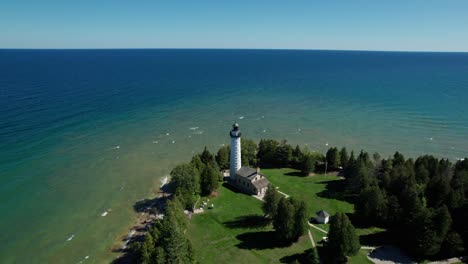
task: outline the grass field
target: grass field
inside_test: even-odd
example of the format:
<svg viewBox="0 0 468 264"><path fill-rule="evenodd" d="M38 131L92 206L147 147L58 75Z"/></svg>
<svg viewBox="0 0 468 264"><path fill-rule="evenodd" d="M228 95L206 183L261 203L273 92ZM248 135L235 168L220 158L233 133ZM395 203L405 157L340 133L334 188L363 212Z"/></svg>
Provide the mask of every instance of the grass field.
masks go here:
<svg viewBox="0 0 468 264"><path fill-rule="evenodd" d="M197 260L201 263L280 263L282 258L287 258L293 255L302 253L312 245L306 236L301 237L298 242L288 247L283 247L279 246L274 242L273 235L273 229L269 225L265 226L261 209L261 201L247 195L241 193L237 193L223 186L219 188L218 197L210 200L209 204L214 203L214 209L208 209L205 213L194 215L190 224L188 231L188 237L192 241L196 255Z"/></svg>
<svg viewBox="0 0 468 264"><path fill-rule="evenodd" d="M288 263L294 260L300 254L312 246L307 234L301 237L298 242L288 246L282 245L275 242L273 230L270 224L265 223L261 209L261 202L253 197L233 191L225 186L219 188L218 196L210 200L209 204L214 203L214 209L210 209L203 213L194 215L187 233L193 244L197 260L201 263ZM274 186L278 186L279 190L296 198L305 200L308 206L310 217L314 216L316 211L325 210L332 215L337 212L353 212L353 205L340 199L340 194L335 187L340 182L340 177L319 175L311 177L301 177L295 176L296 172L290 169L266 169L262 171ZM368 251L360 250L359 254L350 259L348 263L370 263L366 257ZM326 235L310 227L315 242L320 241ZM358 234L368 234L381 231L378 229L358 229ZM318 225L323 229L328 230L328 225Z"/></svg>

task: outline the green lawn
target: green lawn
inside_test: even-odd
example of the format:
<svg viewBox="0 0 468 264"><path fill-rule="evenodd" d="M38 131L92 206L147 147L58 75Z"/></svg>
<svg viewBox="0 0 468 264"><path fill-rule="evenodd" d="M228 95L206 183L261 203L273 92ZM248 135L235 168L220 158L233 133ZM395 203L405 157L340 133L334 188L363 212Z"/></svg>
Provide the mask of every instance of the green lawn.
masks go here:
<svg viewBox="0 0 468 264"><path fill-rule="evenodd" d="M233 192L225 187L220 187L218 197L211 199L209 203L214 203L214 209L210 209L201 214L194 215L190 224L188 231L188 237L192 241L196 255L196 259L201 263L279 263L282 258L302 253L311 246L307 236L301 237L298 242L288 247L282 247L277 245L272 238L273 234L271 226L263 226L261 206L261 201L247 195Z"/></svg>
<svg viewBox="0 0 468 264"><path fill-rule="evenodd" d="M314 213L320 210L326 210L331 216L337 212L353 212L353 205L349 203L333 198L328 197L332 191L334 196L338 196L342 195L331 189L327 192L327 186L332 188L338 184L341 180L338 176L319 175L307 177L292 176L288 174L296 174L297 171L290 169L264 169L262 171L267 177L270 182L281 191L295 198L302 199L307 203L311 217L316 215ZM323 225L324 229L328 230L327 225Z"/></svg>
<svg viewBox="0 0 468 264"><path fill-rule="evenodd" d="M261 202L253 197L240 193L235 192L223 186L219 190L218 196L210 200L209 204L214 203L214 209L210 209L201 214L194 215L187 233L193 244L197 260L202 263L286 263L299 254L310 248L311 244L307 234L299 239L299 241L289 246L278 245L273 238L273 230L270 224L265 226L262 216ZM306 200L311 218L316 212L323 209L332 215L337 212L353 212L353 205L338 198L343 194L335 188L339 185L340 177L320 175L311 177L301 177L290 175L297 173L291 169L264 169L262 171L274 186L279 186L279 190L296 198ZM366 257L368 251L362 249L358 254L350 259L349 263L370 263ZM327 235L313 228L309 228L316 243ZM377 228L357 229L359 235L371 234L382 230ZM323 229L328 230L328 225L318 225Z"/></svg>

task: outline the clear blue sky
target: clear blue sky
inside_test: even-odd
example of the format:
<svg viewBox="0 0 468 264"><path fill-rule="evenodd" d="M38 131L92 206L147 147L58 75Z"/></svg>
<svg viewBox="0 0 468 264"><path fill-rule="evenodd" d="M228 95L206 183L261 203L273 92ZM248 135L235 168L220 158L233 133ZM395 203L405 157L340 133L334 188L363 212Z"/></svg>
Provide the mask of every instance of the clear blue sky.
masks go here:
<svg viewBox="0 0 468 264"><path fill-rule="evenodd" d="M235 0L231 1L215 0L160 1L156 0L72 0L0 0L0 48L251 48L377 50L452 51L468 51L468 0L413 1L409 0L381 1L376 0L362 1L347 0L337 1L290 0L276 1Z"/></svg>

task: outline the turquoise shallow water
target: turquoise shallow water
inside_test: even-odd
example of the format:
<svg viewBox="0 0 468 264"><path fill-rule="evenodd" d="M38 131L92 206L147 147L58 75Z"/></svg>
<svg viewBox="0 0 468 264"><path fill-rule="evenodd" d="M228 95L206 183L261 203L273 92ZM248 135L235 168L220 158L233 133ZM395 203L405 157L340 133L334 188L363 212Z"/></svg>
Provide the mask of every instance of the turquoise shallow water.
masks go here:
<svg viewBox="0 0 468 264"><path fill-rule="evenodd" d="M0 50L0 222L1 263L104 263L116 256L109 250L127 233L136 218L131 206L138 200L153 195L161 180L176 163L186 160L206 145L213 150L222 144L229 143L228 132L233 121L239 122L244 136L257 140L261 138L284 139L316 151L326 150L326 144L381 152L385 157L398 149L409 157L427 153L455 160L468 155L468 53L426 53L242 50Z"/></svg>

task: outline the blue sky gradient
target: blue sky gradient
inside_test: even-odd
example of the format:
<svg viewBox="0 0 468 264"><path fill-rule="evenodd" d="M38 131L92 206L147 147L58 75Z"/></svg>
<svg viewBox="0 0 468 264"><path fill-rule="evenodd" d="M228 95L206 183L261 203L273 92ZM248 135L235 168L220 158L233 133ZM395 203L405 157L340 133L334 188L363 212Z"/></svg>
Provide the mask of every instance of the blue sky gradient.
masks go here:
<svg viewBox="0 0 468 264"><path fill-rule="evenodd" d="M303 1L299 0L289 1L207 1L203 0L191 1L169 1L147 0L134 1L108 0L101 1L96 0L69 1L65 0L0 0L0 48L242 48L374 50L427 51L468 51L468 0L434 1L375 1Z"/></svg>

